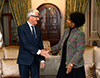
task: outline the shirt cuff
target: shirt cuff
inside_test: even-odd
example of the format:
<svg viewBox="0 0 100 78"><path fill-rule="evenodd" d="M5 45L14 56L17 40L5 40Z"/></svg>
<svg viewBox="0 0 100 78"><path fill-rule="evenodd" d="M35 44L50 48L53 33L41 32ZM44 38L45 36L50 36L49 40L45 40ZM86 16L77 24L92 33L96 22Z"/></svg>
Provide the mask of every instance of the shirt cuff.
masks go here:
<svg viewBox="0 0 100 78"><path fill-rule="evenodd" d="M44 63L46 61L42 60L41 59L41 63Z"/></svg>
<svg viewBox="0 0 100 78"><path fill-rule="evenodd" d="M38 56L41 52L40 48L37 53Z"/></svg>

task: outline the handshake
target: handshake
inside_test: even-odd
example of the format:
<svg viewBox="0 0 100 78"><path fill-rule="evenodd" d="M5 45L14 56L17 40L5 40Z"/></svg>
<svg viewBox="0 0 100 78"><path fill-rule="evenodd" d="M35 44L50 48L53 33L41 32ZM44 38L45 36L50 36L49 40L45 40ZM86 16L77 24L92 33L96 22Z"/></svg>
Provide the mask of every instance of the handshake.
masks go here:
<svg viewBox="0 0 100 78"><path fill-rule="evenodd" d="M48 49L44 48L46 49L42 49L40 53L40 55L46 57L44 58L49 58L49 54L48 54L51 50L52 49Z"/></svg>

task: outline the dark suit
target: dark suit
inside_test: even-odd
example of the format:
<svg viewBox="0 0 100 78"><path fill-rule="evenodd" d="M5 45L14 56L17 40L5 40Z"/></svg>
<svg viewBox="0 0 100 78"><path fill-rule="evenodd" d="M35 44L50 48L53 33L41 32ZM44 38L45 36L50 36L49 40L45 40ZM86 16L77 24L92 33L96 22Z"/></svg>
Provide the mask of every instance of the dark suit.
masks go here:
<svg viewBox="0 0 100 78"><path fill-rule="evenodd" d="M36 78L38 78L39 72L39 66L40 68L39 63L40 65L39 59L44 60L46 59L42 56L38 55L37 56L37 52L40 48L40 50L43 49L42 35L41 32L40 28L36 26L35 27L37 37L36 41L34 41L33 36L29 27L28 23L26 23L24 24L19 26L18 29L18 34L20 42L20 45L18 58L17 62L19 65L20 75L23 74L26 76L22 78L28 78L28 74L25 72L26 73L22 73L26 70L23 70L25 65L26 67L24 68L28 67L27 69L32 71L30 72L32 73L31 76L33 74L34 76L34 70L37 70L37 76L33 77ZM33 78L32 76L31 78Z"/></svg>

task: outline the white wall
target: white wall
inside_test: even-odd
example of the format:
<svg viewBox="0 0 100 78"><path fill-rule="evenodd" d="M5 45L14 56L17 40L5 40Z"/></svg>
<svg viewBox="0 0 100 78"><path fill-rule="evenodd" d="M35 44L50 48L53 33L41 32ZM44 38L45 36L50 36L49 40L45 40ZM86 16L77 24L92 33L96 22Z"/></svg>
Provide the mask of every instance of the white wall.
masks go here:
<svg viewBox="0 0 100 78"><path fill-rule="evenodd" d="M32 2L32 8L36 8L42 4L47 3L51 3L57 6L60 10L62 15L61 22L61 31L60 29L61 33L61 37L62 36L64 29L64 25L65 13L65 2L67 1L63 0L31 0Z"/></svg>

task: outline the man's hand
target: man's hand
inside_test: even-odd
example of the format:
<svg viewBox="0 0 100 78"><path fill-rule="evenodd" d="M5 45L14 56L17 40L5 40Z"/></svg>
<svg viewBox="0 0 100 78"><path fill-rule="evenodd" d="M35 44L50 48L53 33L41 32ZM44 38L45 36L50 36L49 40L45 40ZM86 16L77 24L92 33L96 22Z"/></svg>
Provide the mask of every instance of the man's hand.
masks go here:
<svg viewBox="0 0 100 78"><path fill-rule="evenodd" d="M40 67L43 68L45 67L45 63L43 62L42 61Z"/></svg>
<svg viewBox="0 0 100 78"><path fill-rule="evenodd" d="M49 53L48 55L49 50L41 50L40 55L46 57L44 58L49 58Z"/></svg>
<svg viewBox="0 0 100 78"><path fill-rule="evenodd" d="M66 66L67 70L66 72L67 74L70 73L72 70L73 65L72 67L69 63L67 67Z"/></svg>

